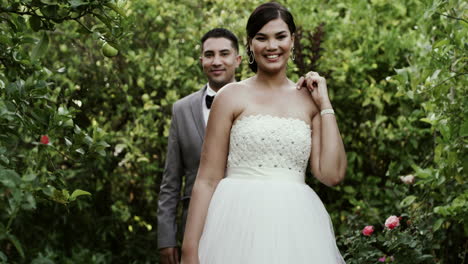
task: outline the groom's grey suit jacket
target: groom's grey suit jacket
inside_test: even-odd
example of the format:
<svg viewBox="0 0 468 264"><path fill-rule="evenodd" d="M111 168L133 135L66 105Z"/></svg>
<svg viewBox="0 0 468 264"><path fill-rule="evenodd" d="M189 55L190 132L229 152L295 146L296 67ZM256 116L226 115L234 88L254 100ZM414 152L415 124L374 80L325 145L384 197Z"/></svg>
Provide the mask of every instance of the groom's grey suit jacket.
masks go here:
<svg viewBox="0 0 468 264"><path fill-rule="evenodd" d="M181 233L184 230L191 193L199 165L202 146L205 133L205 124L202 107L204 102L203 96L207 88L206 87L179 100L173 105L172 112L172 117L168 142L168 147L163 177L160 187L158 206L158 248L177 247L177 209L180 200L183 206L182 228ZM184 175L185 179L184 190L181 192L182 185Z"/></svg>

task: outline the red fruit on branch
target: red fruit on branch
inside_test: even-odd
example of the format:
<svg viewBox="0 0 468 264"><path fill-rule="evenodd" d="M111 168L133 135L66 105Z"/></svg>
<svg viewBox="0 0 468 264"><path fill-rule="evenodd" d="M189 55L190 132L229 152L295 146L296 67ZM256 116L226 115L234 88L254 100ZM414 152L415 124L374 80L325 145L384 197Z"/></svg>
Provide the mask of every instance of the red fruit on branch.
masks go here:
<svg viewBox="0 0 468 264"><path fill-rule="evenodd" d="M40 140L40 144L41 143L46 145L49 144L50 140L49 142L49 137L46 135L42 135Z"/></svg>

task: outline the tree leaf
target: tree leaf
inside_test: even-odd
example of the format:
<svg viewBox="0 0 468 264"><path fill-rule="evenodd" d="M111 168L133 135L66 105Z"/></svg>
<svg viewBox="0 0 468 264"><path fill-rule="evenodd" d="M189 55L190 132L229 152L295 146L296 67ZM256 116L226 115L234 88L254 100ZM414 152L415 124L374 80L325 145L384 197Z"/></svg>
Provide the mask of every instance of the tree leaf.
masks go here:
<svg viewBox="0 0 468 264"><path fill-rule="evenodd" d="M70 197L69 191L65 189L63 189L62 191L63 197L66 199L64 200L68 200Z"/></svg>
<svg viewBox="0 0 468 264"><path fill-rule="evenodd" d="M116 5L112 3L108 2L109 3L105 3L104 5L110 8L117 13L123 17L126 17L126 15L124 11Z"/></svg>
<svg viewBox="0 0 468 264"><path fill-rule="evenodd" d="M24 175L23 174L22 180L25 181L29 182L35 180L37 176L37 175L31 172L28 173Z"/></svg>
<svg viewBox="0 0 468 264"><path fill-rule="evenodd" d="M416 172L416 176L420 178L427 178L431 176L432 176L432 172L430 168L423 169L416 165L412 165L412 167L415 171Z"/></svg>
<svg viewBox="0 0 468 264"><path fill-rule="evenodd" d="M22 208L26 210L31 210L36 209L36 200L32 194L33 193L26 193L25 195L25 199L22 205Z"/></svg>
<svg viewBox="0 0 468 264"><path fill-rule="evenodd" d="M443 39L439 41L434 44L433 47L434 49L440 47L444 45L446 45L450 43L450 40L448 39Z"/></svg>
<svg viewBox="0 0 468 264"><path fill-rule="evenodd" d="M41 19L37 16L31 16L29 19L29 24L32 29L36 32L40 30L41 28Z"/></svg>
<svg viewBox="0 0 468 264"><path fill-rule="evenodd" d="M460 128L460 136L463 137L467 137L468 135L468 119L465 119L463 123Z"/></svg>
<svg viewBox="0 0 468 264"><path fill-rule="evenodd" d="M20 242L19 241L15 236L11 234L7 234L7 238L10 240L17 250L23 259L25 256L25 255Z"/></svg>
<svg viewBox="0 0 468 264"><path fill-rule="evenodd" d="M13 188L17 186L17 185L21 183L21 179L20 177L15 171L11 170L6 170L0 169L0 183L6 186L6 187Z"/></svg>
<svg viewBox="0 0 468 264"><path fill-rule="evenodd" d="M31 58L32 61L36 61L36 60L45 55L49 46L49 38L46 32L44 32L40 40L37 44L33 49L32 53Z"/></svg>
<svg viewBox="0 0 468 264"><path fill-rule="evenodd" d="M77 189L76 190L75 189L69 199L70 201L74 201L79 196L86 195L90 195L91 197L91 193L88 192L83 190Z"/></svg>
<svg viewBox="0 0 468 264"><path fill-rule="evenodd" d="M433 226L433 230L434 232L438 230L439 228L440 230L440 228L444 222L444 219L443 218L439 218L434 224Z"/></svg>
<svg viewBox="0 0 468 264"><path fill-rule="evenodd" d="M72 7L74 8L79 6L88 4L88 3L81 0L69 0L68 2L71 6Z"/></svg>
<svg viewBox="0 0 468 264"><path fill-rule="evenodd" d="M60 191L56 189L54 189L53 194L51 197L53 200L59 203L63 204L67 204L68 202L69 196L65 198L64 191Z"/></svg>
<svg viewBox="0 0 468 264"><path fill-rule="evenodd" d="M85 154L85 151L81 148L79 148L75 150L77 152L83 155Z"/></svg>
<svg viewBox="0 0 468 264"><path fill-rule="evenodd" d="M408 196L404 199L401 201L400 206L405 207L409 206L410 205L415 201L417 197L413 195L409 195L411 196Z"/></svg>
<svg viewBox="0 0 468 264"><path fill-rule="evenodd" d="M65 138L65 142L67 146L71 146L72 145L72 141L69 139L65 137L64 140Z"/></svg>
<svg viewBox="0 0 468 264"><path fill-rule="evenodd" d="M7 257L1 250L0 253L0 259L3 263L7 263L8 258Z"/></svg>
<svg viewBox="0 0 468 264"><path fill-rule="evenodd" d="M344 189L345 192L350 194L354 194L356 192L354 188L351 186L345 186Z"/></svg>

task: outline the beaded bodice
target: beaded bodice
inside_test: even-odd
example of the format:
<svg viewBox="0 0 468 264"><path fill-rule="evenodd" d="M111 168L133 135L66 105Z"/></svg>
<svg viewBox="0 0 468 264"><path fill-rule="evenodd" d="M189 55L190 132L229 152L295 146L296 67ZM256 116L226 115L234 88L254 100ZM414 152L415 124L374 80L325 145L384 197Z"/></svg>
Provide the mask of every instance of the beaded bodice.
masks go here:
<svg viewBox="0 0 468 264"><path fill-rule="evenodd" d="M279 117L267 115L250 115L237 120L232 127L230 138L230 146L227 167L283 168L297 172L304 173L307 166L311 150L311 130L309 125L300 119Z"/></svg>

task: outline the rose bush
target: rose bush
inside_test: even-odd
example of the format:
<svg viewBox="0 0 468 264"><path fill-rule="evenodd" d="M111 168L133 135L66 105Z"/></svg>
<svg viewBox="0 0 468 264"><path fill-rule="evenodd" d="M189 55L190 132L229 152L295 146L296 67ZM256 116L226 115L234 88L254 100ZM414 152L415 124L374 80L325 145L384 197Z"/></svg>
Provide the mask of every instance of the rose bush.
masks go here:
<svg viewBox="0 0 468 264"><path fill-rule="evenodd" d="M435 260L431 253L432 246L431 242L432 236L425 230L427 227L425 222L419 222L423 219L414 219L416 222L411 222L409 216L399 217L393 215L389 217L384 221L374 226L367 226L362 230L362 234L356 231L348 235L345 242L349 250L345 254L348 258L347 263L354 264L362 263L393 262L408 264L413 263L431 263Z"/></svg>
<svg viewBox="0 0 468 264"><path fill-rule="evenodd" d="M114 1L101 0L45 1L7 0L0 3L0 170L0 262L33 263L157 263L156 236L156 205L165 156L171 106L177 99L199 89L206 81L198 63L201 35L211 27L224 26L236 33L241 41L241 54L245 56L245 24L249 14L262 0L225 1L156 0ZM326 76L330 94L347 152L348 168L345 182L334 188L323 186L310 175L306 179L323 201L333 221L339 246L348 264L378 263L383 256L398 263L461 263L466 257L468 196L466 179L468 126L466 64L466 1L405 0L383 1L317 1L288 0L283 2L293 12L298 28L295 45L296 61L289 61L288 76L295 81L300 74L313 70ZM391 215L401 216L400 225L391 230L385 226L385 218ZM236 76L239 81L252 75L245 59ZM77 193L69 191L81 187L93 195L75 200ZM121 24L118 6L122 7L129 24ZM363 232L366 225L372 225L375 229L368 237ZM116 49L103 52L103 40ZM41 144L41 135L48 135L49 144ZM26 15L31 10L38 13Z"/></svg>

